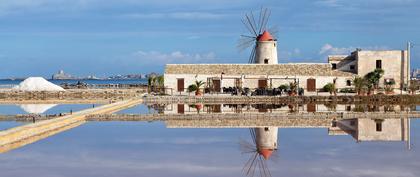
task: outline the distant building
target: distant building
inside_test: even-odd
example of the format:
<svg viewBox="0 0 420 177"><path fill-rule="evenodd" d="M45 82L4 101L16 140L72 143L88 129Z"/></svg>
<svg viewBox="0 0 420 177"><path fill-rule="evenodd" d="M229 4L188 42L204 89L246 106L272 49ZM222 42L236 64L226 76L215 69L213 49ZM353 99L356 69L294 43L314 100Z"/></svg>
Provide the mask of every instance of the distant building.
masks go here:
<svg viewBox="0 0 420 177"><path fill-rule="evenodd" d="M59 72L53 75L52 74L52 79L55 80L64 80L71 79L75 79L75 77L71 76L72 75L66 73L62 70L59 71Z"/></svg>
<svg viewBox="0 0 420 177"><path fill-rule="evenodd" d="M420 80L420 69L416 69L412 71L414 72L411 73L411 78L413 79Z"/></svg>

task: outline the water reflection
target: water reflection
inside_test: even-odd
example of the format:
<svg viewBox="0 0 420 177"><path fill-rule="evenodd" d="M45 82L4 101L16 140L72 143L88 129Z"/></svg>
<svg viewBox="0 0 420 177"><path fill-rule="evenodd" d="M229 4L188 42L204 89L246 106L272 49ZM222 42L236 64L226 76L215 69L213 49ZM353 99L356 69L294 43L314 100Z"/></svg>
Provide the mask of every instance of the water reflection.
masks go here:
<svg viewBox="0 0 420 177"><path fill-rule="evenodd" d="M241 148L243 149L243 153L250 154L250 158L245 164L243 170L246 176L254 176L259 174L261 176L271 176L271 173L268 167L267 162L272 156L273 152L277 151L278 129L277 127L266 127L262 128L251 128L249 129L252 140L252 143L241 142Z"/></svg>
<svg viewBox="0 0 420 177"><path fill-rule="evenodd" d="M339 104L331 102L330 103L316 104L317 103L303 104L204 104L200 103L192 104L155 104L147 105L148 110L149 113L168 114L180 114L215 113L266 113L264 112L273 113L291 113L314 112L391 112L416 111L416 105L406 105L376 104Z"/></svg>
<svg viewBox="0 0 420 177"><path fill-rule="evenodd" d="M26 113L33 114L42 114L52 108L58 105L56 104L22 104L24 105L20 105L20 108L26 112Z"/></svg>

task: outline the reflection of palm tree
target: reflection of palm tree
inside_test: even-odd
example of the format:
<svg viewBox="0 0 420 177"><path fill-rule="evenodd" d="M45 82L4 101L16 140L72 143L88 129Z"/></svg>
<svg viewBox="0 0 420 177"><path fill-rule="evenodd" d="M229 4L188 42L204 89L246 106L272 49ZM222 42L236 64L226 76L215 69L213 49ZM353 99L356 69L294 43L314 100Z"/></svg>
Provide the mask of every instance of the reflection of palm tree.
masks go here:
<svg viewBox="0 0 420 177"><path fill-rule="evenodd" d="M241 144L242 153L252 154L248 161L245 164L243 170L246 175L251 177L255 176L259 174L260 177L265 177L272 176L270 170L269 172L268 166L266 161L270 158L275 150L277 150L277 128L269 127L263 128L251 128L249 129L252 139L252 144L246 141L242 141Z"/></svg>

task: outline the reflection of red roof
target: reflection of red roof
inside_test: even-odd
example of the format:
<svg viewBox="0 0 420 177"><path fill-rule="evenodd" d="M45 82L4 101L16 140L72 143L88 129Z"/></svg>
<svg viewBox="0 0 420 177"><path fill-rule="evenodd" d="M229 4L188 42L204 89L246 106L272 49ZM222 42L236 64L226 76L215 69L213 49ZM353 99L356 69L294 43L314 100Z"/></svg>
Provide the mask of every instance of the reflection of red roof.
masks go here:
<svg viewBox="0 0 420 177"><path fill-rule="evenodd" d="M269 149L261 149L259 153L264 157L264 159L268 160L271 156L273 152L273 150Z"/></svg>
<svg viewBox="0 0 420 177"><path fill-rule="evenodd" d="M264 31L263 34L260 35L258 39L258 41L273 41L274 39L271 34L267 31Z"/></svg>

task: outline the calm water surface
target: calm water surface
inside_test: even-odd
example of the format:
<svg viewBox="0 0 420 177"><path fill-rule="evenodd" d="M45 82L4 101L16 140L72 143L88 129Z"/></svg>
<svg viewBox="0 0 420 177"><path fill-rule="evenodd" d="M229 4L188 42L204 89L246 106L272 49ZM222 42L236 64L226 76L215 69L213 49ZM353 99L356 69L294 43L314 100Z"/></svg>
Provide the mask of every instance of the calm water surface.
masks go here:
<svg viewBox="0 0 420 177"><path fill-rule="evenodd" d="M73 129L9 152L0 155L0 164L1 176L16 177L37 175L38 176L125 176L172 176L179 177L246 176L243 168L249 159L254 156L255 152L246 153L256 147L251 134L258 129L241 128L221 129L167 128L164 122L90 122ZM396 136L386 137L376 136L377 141L368 141L370 131L375 132L375 126L362 128L364 122L356 119L358 129L342 131L334 135L326 128L278 128L276 140L277 148L268 159L258 158L269 170L272 176L299 176L303 177L312 176L374 177L378 176L391 177L413 177L420 176L420 154L417 146L420 142L420 120L412 119L410 123L411 145L411 150L407 150L407 142L401 140L406 138L407 129L402 130L388 125L387 121L400 127L405 126L406 120L394 121L385 120L381 131ZM135 113L143 112L149 110L144 105L128 111ZM270 127L270 131L276 127ZM383 139L393 139L392 141Z"/></svg>

